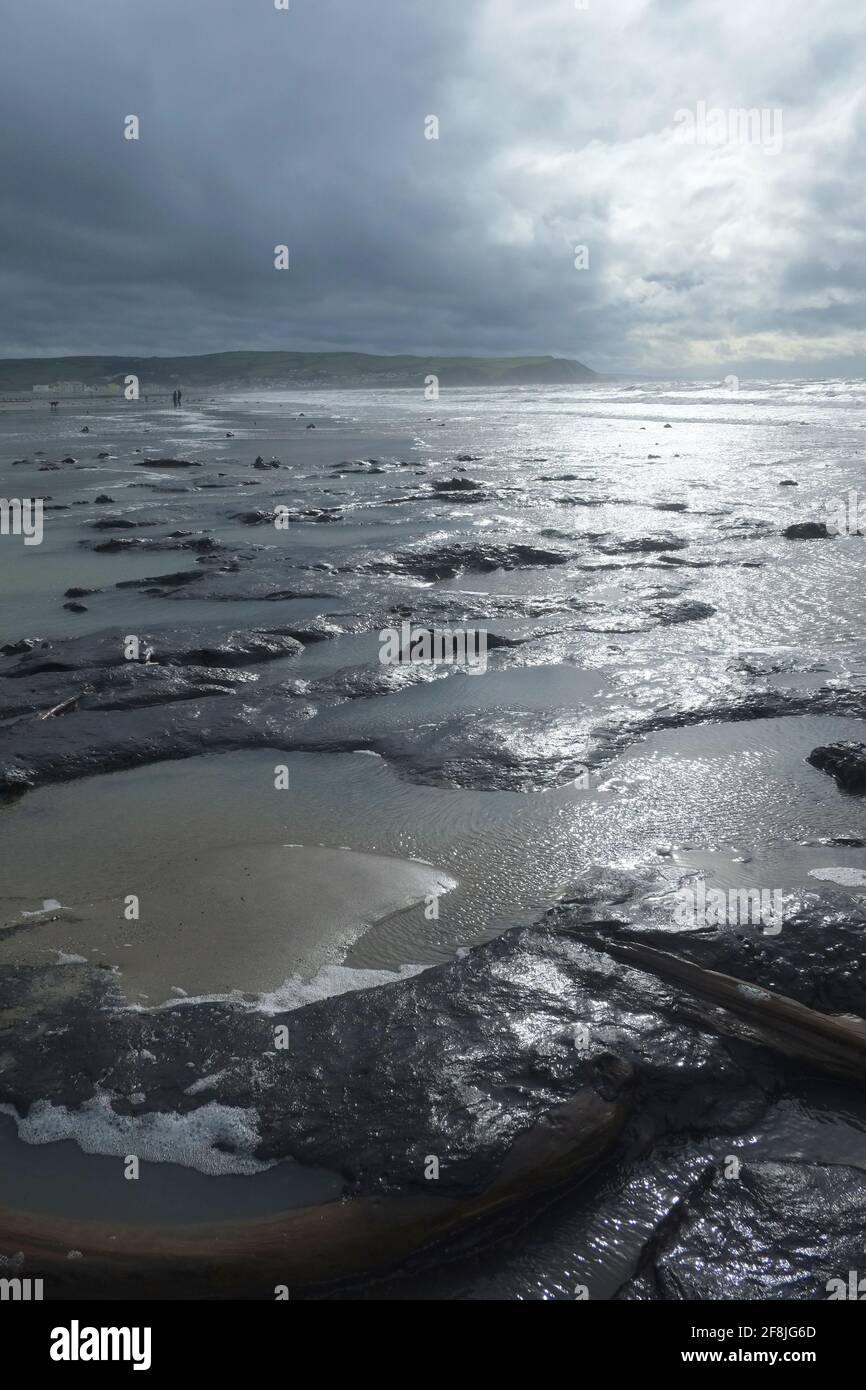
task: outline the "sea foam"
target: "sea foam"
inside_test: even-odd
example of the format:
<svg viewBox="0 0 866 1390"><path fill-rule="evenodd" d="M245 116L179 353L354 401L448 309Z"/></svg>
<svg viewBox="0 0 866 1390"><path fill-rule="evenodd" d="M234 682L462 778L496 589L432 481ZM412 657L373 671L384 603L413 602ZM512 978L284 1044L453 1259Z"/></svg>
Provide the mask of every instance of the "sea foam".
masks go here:
<svg viewBox="0 0 866 1390"><path fill-rule="evenodd" d="M36 1102L22 1119L11 1105L0 1104L0 1112L10 1115L17 1123L19 1139L28 1144L44 1144L71 1139L86 1153L122 1157L134 1155L144 1162L175 1162L209 1175L254 1174L274 1165L256 1159L252 1154L259 1141L259 1114L254 1108L244 1109L211 1102L187 1114L147 1113L139 1116L117 1115L112 1109L109 1095L102 1091L76 1111L43 1100Z"/></svg>

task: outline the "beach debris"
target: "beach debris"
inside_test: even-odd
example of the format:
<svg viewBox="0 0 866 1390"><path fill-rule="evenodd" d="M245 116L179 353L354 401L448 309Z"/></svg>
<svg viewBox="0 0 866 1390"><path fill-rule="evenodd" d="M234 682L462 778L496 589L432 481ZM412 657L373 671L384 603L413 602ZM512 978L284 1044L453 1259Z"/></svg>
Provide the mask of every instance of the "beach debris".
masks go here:
<svg viewBox="0 0 866 1390"><path fill-rule="evenodd" d="M685 958L641 943L598 937L598 947L624 963L646 969L714 1005L700 1018L716 1031L747 1037L787 1056L814 1065L833 1074L862 1083L866 1077L866 1020L853 1014L825 1014L781 993L755 986L734 976L700 966ZM739 1020L747 1026L748 1033L744 1035Z"/></svg>
<svg viewBox="0 0 866 1390"><path fill-rule="evenodd" d="M53 717L58 717L63 714L69 712L75 708L86 691L86 686L75 695L70 697L37 716L41 722ZM82 606L79 611L85 611ZM68 608L71 605L63 605Z"/></svg>

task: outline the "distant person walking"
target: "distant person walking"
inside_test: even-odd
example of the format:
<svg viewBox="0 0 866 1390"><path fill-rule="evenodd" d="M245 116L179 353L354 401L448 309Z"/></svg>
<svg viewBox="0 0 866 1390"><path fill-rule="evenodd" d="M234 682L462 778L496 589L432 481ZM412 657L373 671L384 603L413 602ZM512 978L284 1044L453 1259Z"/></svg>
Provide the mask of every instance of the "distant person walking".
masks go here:
<svg viewBox="0 0 866 1390"><path fill-rule="evenodd" d="M172 394L173 407L177 407L178 403L178 391L175 389Z"/></svg>
<svg viewBox="0 0 866 1390"><path fill-rule="evenodd" d="M177 391L177 404L180 408L182 401L182 393L179 388Z"/></svg>

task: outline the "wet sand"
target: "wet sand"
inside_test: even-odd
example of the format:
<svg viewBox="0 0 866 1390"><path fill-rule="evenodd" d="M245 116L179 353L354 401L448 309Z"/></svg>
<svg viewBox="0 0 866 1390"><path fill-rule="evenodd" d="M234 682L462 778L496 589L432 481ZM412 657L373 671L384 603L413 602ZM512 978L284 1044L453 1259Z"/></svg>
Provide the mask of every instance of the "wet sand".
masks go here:
<svg viewBox="0 0 866 1390"><path fill-rule="evenodd" d="M70 1136L98 1152L147 1151L155 1222L180 1192L172 1157L204 1169L189 1200L206 1220L208 1183L275 1183L261 1162L299 1152L329 1182L368 1184L417 1181L413 1138L457 1166L495 1142L495 1115L524 1130L557 1100L574 1063L561 1042L579 1018L543 935L524 956L487 959L481 945L543 918L559 899L584 896L586 951L571 962L580 996L611 1012L596 1042L600 1054L630 1046L642 1071L654 1046L687 1054L706 1115L693 1171L701 1193L716 1191L705 1171L720 1113L762 1145L759 1112L769 1096L807 1084L755 1044L703 1041L699 1032L657 1036L660 1001L646 955L615 984L594 953L592 919L613 921L626 949L669 950L830 1012L858 1012L866 842L864 807L805 761L816 744L861 737L865 722L862 557L855 537L815 545L786 542L782 527L851 479L846 421L801 402L726 402L586 392L462 393L459 408L421 409L407 392L186 403L183 411L81 404L46 418L10 407L0 418L0 463L17 489L50 496L43 547L0 546L3 635L13 649L0 660L6 801L0 808L4 871L0 926L6 1090L57 1179L69 1162L69 1217L92 1215L100 1159L69 1158ZM334 1029L381 1053L381 1076L344 1076L350 1139L330 1134L311 1090L281 1114L277 1081L255 1058L271 1018L294 1018L326 1086L343 1073ZM777 943L725 933L692 937L672 920L672 896L701 873L709 887L778 889L798 924ZM486 675L382 668L377 632L411 614L419 623L482 626L497 638ZM609 1169L611 1230L628 1214L651 1230L664 1218L668 1145L685 1142L664 1103L651 1156L632 1135ZM571 1251L553 1237L539 1266L501 1262L501 1288L541 1297L575 1261L586 1269L595 1237L584 1227ZM139 1017L162 1074L102 1057L74 1066L86 1018L125 1034ZM41 1110L33 1010L46 1021L74 1018L68 1077L49 1044L42 1078L55 1108ZM856 1101L838 1094L824 1127L852 1194L858 1178L839 1116ZM11 1141L14 1202L38 1207L51 1178L27 1180L26 1148ZM415 1014L425 1001L452 1050L415 1057ZM159 670L126 669L115 646L130 631L154 643ZM242 1033L252 1051L215 1072L208 1028ZM778 1179L761 1170L761 1222L778 1248ZM271 1203L213 1187L214 1217ZM601 1256L586 1279L612 1297L620 1286ZM438 963L454 974L411 992L420 968ZM827 1199L814 1148L807 1177L814 1205ZM650 1174L643 1204L628 1184L638 1155ZM436 1138L418 1139L443 1095L451 1096ZM195 459L200 469L141 467L155 457ZM93 588L78 613L63 608L68 587ZM266 521L277 502L293 511L286 534ZM726 1238L733 1252L747 1218L734 1208ZM494 1035L479 988L506 1014ZM290 790L273 789L275 764L290 768ZM43 722L48 707L71 697L71 712ZM377 1084L406 1096L401 1118ZM123 918L125 895L139 897L139 920ZM777 481L795 472L801 485L795 500ZM81 1074L92 1066L98 1092L86 1098ZM848 1237L842 1220L833 1236L841 1260ZM745 1078L767 1074L761 1099ZM29 1048L30 1081L16 1064Z"/></svg>

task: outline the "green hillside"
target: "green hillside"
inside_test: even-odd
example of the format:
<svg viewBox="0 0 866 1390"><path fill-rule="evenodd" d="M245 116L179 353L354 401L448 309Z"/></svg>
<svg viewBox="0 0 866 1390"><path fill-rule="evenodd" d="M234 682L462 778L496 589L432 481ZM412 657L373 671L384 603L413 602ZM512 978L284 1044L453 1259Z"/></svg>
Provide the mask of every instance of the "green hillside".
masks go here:
<svg viewBox="0 0 866 1390"><path fill-rule="evenodd" d="M139 377L143 389L179 385L191 389L215 386L230 387L328 387L423 386L426 375L437 375L442 386L577 383L597 379L597 374L575 360L551 357L436 357L384 356L356 353L238 352L179 357L93 356L50 358L0 359L0 392L28 393L33 386L75 381L95 388L120 382L129 373Z"/></svg>

